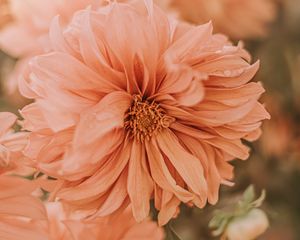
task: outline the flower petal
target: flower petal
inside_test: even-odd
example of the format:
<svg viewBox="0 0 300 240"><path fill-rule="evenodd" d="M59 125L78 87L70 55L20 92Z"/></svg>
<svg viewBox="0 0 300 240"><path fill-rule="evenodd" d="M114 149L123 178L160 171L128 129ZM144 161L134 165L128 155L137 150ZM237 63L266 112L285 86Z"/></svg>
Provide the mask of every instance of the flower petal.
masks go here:
<svg viewBox="0 0 300 240"><path fill-rule="evenodd" d="M132 205L133 214L136 220L139 222L145 219L149 215L150 207L150 200L153 190L153 182L150 176L146 161L146 155L144 147L140 144L135 141L134 140L131 151L131 155L129 163L127 189Z"/></svg>
<svg viewBox="0 0 300 240"><path fill-rule="evenodd" d="M150 141L152 142L146 142L146 146L147 154L149 161L149 165L151 170L151 174L155 182L162 188L167 191L174 193L181 201L186 202L191 201L193 197L193 195L186 190L179 186L174 179L169 171L169 170L166 165L155 140Z"/></svg>
<svg viewBox="0 0 300 240"><path fill-rule="evenodd" d="M159 146L162 151L168 158L189 187L191 188L194 193L198 195L205 200L207 197L207 186L206 181L204 177L204 172L199 160L195 157L189 153L182 147L177 138L170 130L166 130L157 135L157 141Z"/></svg>

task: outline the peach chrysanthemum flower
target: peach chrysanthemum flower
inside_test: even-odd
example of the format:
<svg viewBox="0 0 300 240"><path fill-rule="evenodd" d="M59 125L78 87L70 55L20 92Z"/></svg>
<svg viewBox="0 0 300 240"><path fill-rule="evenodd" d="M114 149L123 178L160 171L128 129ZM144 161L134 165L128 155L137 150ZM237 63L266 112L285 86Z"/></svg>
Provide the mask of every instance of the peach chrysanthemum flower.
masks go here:
<svg viewBox="0 0 300 240"><path fill-rule="evenodd" d="M19 59L15 68L8 76L4 85L9 94L15 94L17 87L18 77L25 72L29 59L37 54L41 54L49 50L49 39L48 34L52 18L59 14L62 23L65 27L69 23L75 11L83 9L91 4L96 0L15 0L0 0L0 49L10 55Z"/></svg>
<svg viewBox="0 0 300 240"><path fill-rule="evenodd" d="M0 112L0 174L7 172L14 171L16 173L19 171L25 170L25 167L22 161L23 159L24 161L22 152L26 145L28 140L28 133L24 132L15 132L12 128L15 123L18 117L13 114L8 112ZM28 172L27 170L23 173Z"/></svg>
<svg viewBox="0 0 300 240"><path fill-rule="evenodd" d="M275 19L277 6L275 0L187 0L156 0L157 3L163 8L172 12L177 12L177 15L190 22L198 24L202 24L210 20L212 20L215 30L226 34L235 39L242 39L260 37L264 37L268 31L268 25Z"/></svg>
<svg viewBox="0 0 300 240"><path fill-rule="evenodd" d="M75 11L83 9L93 2L93 0L46 0L42 1L38 0L2 0L3 11L8 12L11 19L8 23L4 25L0 32L0 45L1 49L16 58L20 58L34 55L34 54L43 52L45 49L49 48L48 43L48 36L49 28L52 18L59 14L63 25L65 25L69 23Z"/></svg>
<svg viewBox="0 0 300 240"><path fill-rule="evenodd" d="M146 220L141 223L136 223L129 209L115 216L100 218L90 221L82 220L82 213L78 213L74 214L62 207L61 203L45 203L45 205L37 198L32 195L38 186L38 181L30 181L16 177L6 176L0 176L0 239L11 240L29 239L32 240L97 240L131 240L135 239L140 240L163 240L164 236L163 230L158 227L156 223Z"/></svg>
<svg viewBox="0 0 300 240"><path fill-rule="evenodd" d="M31 181L15 177L4 176L0 176L0 239L11 240L29 239L32 240L47 240L43 226L47 220L47 215L43 203L38 199L32 196L31 194L37 186Z"/></svg>
<svg viewBox="0 0 300 240"><path fill-rule="evenodd" d="M261 121L270 117L258 100L264 90L260 83L249 82L255 74L259 64L249 64L250 56L240 45L234 47L225 36L212 34L212 24L192 26L176 22L170 19L149 0L123 4L114 2L98 11L86 10L78 12L65 31L60 28L58 18L54 20L50 32L53 51L48 54L36 57L30 63L30 78L25 78L20 83L20 88L25 96L35 99L34 103L25 107L21 112L24 119L23 128L31 133L25 153L42 172L59 179L60 184L53 194L58 198L76 207L96 210L96 215L105 216L131 203L134 216L139 222L147 217L150 209L149 200L154 199L156 208L160 210L158 223L163 224L178 213L178 205L182 202L204 208L207 201L212 204L217 203L220 184L230 184L233 174L229 161L236 158L247 160L249 149L242 144L242 139L251 141L257 139L260 133Z"/></svg>
<svg viewBox="0 0 300 240"><path fill-rule="evenodd" d="M133 217L132 212L128 209L116 216L105 217L96 219L92 221L82 220L82 213L76 214L71 212L61 204L57 202L46 203L46 205L48 216L48 232L50 240L58 240L56 239L66 240L108 240L164 240L164 235L163 230L157 226L157 224L149 220L146 220L141 223L137 223Z"/></svg>

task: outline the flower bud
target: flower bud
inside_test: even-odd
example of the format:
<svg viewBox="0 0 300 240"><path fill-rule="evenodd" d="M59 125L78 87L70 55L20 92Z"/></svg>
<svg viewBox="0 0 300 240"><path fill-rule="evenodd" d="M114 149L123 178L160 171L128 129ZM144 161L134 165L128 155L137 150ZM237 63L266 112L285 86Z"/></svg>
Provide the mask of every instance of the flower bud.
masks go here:
<svg viewBox="0 0 300 240"><path fill-rule="evenodd" d="M267 217L265 213L261 210L256 208L249 211L246 215L235 218L229 223L225 232L225 239L232 240L253 240L264 233L268 227L269 226L269 222Z"/></svg>

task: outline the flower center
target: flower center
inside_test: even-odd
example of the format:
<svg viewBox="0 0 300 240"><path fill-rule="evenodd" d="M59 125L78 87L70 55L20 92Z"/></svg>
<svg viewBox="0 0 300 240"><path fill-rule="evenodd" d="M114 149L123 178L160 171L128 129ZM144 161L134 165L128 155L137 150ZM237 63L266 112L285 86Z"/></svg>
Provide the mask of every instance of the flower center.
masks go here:
<svg viewBox="0 0 300 240"><path fill-rule="evenodd" d="M165 111L154 101L150 102L147 100L143 100L140 95L135 95L133 102L131 106L126 113L124 123L125 129L127 129L138 142L143 142L146 140L150 140L151 137L159 131L170 126L171 123L175 121L175 119L166 115Z"/></svg>

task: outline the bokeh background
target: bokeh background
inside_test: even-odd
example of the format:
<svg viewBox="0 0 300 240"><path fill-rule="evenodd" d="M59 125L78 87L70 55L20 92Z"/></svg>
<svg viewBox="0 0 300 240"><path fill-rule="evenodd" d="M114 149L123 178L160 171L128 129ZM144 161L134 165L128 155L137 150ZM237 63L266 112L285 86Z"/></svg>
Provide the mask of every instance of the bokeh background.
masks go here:
<svg viewBox="0 0 300 240"><path fill-rule="evenodd" d="M254 81L261 81L266 89L263 99L269 112L271 113L272 119L263 125L263 134L260 140L251 145L252 151L251 158L246 161L234 161L236 175L234 188L223 187L220 196L221 201L215 206L209 206L202 210L182 207L180 217L172 222L174 229L183 240L201 240L213 239L208 228L208 223L212 216L215 209L232 203L250 184L254 184L258 192L265 188L267 192L267 197L263 207L270 217L271 227L260 239L265 240L300 240L300 106L300 0L280 0L278 4L278 11L276 19L272 24L268 35L264 38L256 38L244 41L246 47L252 55L254 60L261 59L261 68ZM0 111L10 111L16 113L26 103L17 92L9 92L6 82L7 77L14 67L16 61L1 51L0 56L0 74L1 78L0 95Z"/></svg>

